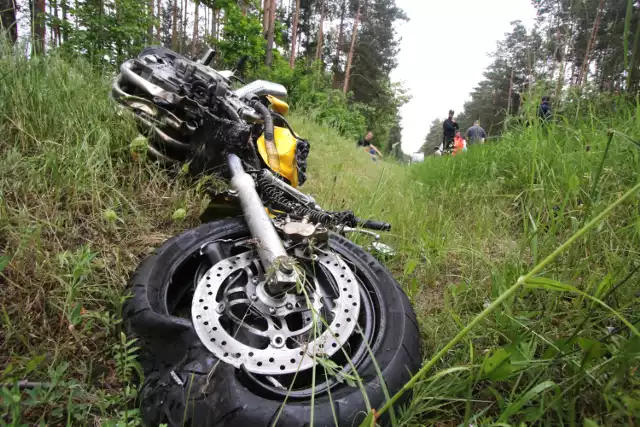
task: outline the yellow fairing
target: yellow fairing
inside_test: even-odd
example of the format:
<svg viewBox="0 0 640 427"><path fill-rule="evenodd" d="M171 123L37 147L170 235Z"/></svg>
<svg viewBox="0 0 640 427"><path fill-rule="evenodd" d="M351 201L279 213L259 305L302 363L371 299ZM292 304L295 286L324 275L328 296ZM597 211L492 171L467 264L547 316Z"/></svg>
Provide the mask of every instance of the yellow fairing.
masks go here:
<svg viewBox="0 0 640 427"><path fill-rule="evenodd" d="M289 110L289 105L285 102L282 100L271 95L267 95L267 98L270 103L272 108L277 112L283 115L287 114Z"/></svg>
<svg viewBox="0 0 640 427"><path fill-rule="evenodd" d="M288 180L292 186L298 187L298 173L295 159L297 140L287 128L278 127L274 127L274 138L276 147L279 157L279 171L275 171ZM262 134L257 141L258 151L264 162L268 165L268 160L264 138Z"/></svg>

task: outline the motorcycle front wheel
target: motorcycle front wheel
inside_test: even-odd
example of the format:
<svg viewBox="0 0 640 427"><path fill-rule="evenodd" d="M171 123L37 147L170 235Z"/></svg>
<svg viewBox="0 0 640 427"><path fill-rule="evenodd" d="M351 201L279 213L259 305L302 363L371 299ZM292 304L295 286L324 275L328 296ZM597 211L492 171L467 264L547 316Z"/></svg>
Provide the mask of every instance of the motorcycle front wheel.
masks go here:
<svg viewBox="0 0 640 427"><path fill-rule="evenodd" d="M139 393L139 403L144 425L195 426L309 426L329 426L358 425L366 416L367 408L379 408L410 379L420 366L420 337L415 316L408 299L396 282L374 257L352 242L336 234L331 234L326 249L298 261L306 282L286 296L288 302L270 312L260 309L260 283L266 272L262 272L248 228L242 219L236 218L204 224L170 239L141 264L129 281L131 297L126 301L123 311L124 326L129 335L137 338L145 377Z"/></svg>

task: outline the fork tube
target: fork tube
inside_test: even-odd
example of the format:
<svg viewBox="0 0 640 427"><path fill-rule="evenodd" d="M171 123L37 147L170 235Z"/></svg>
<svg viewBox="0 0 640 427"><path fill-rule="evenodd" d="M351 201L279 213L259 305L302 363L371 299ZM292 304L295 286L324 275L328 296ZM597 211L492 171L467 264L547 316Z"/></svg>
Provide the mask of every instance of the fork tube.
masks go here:
<svg viewBox="0 0 640 427"><path fill-rule="evenodd" d="M269 271L272 267L277 259L282 257L286 258L287 254L280 238L256 190L255 182L251 176L245 172L239 157L234 154L228 154L227 163L231 173L231 186L238 194L245 219L252 236L258 240L258 252L260 259L265 271Z"/></svg>

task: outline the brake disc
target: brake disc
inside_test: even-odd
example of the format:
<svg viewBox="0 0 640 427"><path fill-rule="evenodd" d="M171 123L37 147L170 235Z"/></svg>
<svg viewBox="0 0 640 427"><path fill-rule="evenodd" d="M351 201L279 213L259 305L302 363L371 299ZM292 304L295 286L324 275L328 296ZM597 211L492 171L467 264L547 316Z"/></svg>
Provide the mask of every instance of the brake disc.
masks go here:
<svg viewBox="0 0 640 427"><path fill-rule="evenodd" d="M192 306L192 318L195 329L201 341L217 358L238 368L242 366L250 372L265 375L288 374L312 368L316 357L331 357L344 345L355 329L360 309L360 296L358 283L353 272L339 256L331 252L319 253L314 268L314 273L320 267L326 276L330 276L335 285L320 282L315 274L311 278L307 272L307 282L314 285L306 293L300 292L300 285L278 298L271 296L266 292L257 256L253 250L221 261L209 269L198 283L194 295ZM290 318L300 319L300 323L292 327ZM324 310L324 321L319 314Z"/></svg>

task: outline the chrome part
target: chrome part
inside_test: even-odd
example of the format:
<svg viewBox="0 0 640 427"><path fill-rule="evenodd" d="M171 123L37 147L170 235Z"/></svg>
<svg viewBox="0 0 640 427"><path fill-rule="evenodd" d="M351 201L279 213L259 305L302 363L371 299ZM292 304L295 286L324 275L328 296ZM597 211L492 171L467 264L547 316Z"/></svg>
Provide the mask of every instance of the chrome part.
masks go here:
<svg viewBox="0 0 640 427"><path fill-rule="evenodd" d="M272 95L281 98L287 96L287 89L282 85L277 83L264 80L256 80L234 91L235 94L240 98L249 98L255 96Z"/></svg>
<svg viewBox="0 0 640 427"><path fill-rule="evenodd" d="M196 286L192 307L192 318L195 329L202 342L217 358L238 368L243 365L249 372L265 375L275 375L288 374L312 368L314 364L314 357L331 357L345 344L355 329L360 311L360 296L358 282L353 272L341 258L332 252L320 254L314 268L328 276L325 283L320 284L317 277L307 277L304 288L307 293L287 293L280 298L277 306L268 306L259 297L255 302L247 296L258 293L265 285L261 279L256 287L253 278L265 276L253 250L221 261L208 270ZM329 329L321 319L313 321L314 313L322 313ZM301 323L290 322L288 316L293 315L301 319ZM225 304L222 313L215 309ZM337 289L332 288L331 282L337 285Z"/></svg>
<svg viewBox="0 0 640 427"><path fill-rule="evenodd" d="M209 66L215 57L217 52L213 49L209 47L202 56L203 57L199 58L197 62L204 65L205 66Z"/></svg>
<svg viewBox="0 0 640 427"><path fill-rule="evenodd" d="M286 390L286 388L272 376L266 376L266 379L273 385L277 388L284 390Z"/></svg>
<svg viewBox="0 0 640 427"><path fill-rule="evenodd" d="M381 242L377 241L372 243L372 248L376 251L383 255L390 256L395 256L396 252L394 248Z"/></svg>
<svg viewBox="0 0 640 427"><path fill-rule="evenodd" d="M229 79L234 75L234 72L231 70L221 70L223 71L219 71L219 74L224 77L224 78Z"/></svg>
<svg viewBox="0 0 640 427"><path fill-rule="evenodd" d="M268 284L270 293L275 295L281 293L286 285L295 284L298 278L296 273L289 265L287 253L279 236L257 192L253 178L244 171L240 158L233 154L229 154L227 159L231 177L231 186L238 194L245 219L253 238L257 240L257 248L263 267L267 272L271 272L273 276Z"/></svg>
<svg viewBox="0 0 640 427"><path fill-rule="evenodd" d="M345 226L341 228L342 233L360 233L368 235L374 237L375 241L380 239L380 235L371 231L357 228L347 227L349 226Z"/></svg>
<svg viewBox="0 0 640 427"><path fill-rule="evenodd" d="M128 60L121 65L120 69L123 77L130 82L143 90L150 95L164 100L171 103L180 103L181 97L171 92L169 92L145 79L134 72L133 69L135 64L135 60Z"/></svg>
<svg viewBox="0 0 640 427"><path fill-rule="evenodd" d="M326 242L329 236L328 229L320 224L316 224L303 220L302 222L292 221L288 220L283 225L281 221L276 222L276 227L281 230L286 235L286 239L292 244L303 242L310 239L314 239L315 243Z"/></svg>

